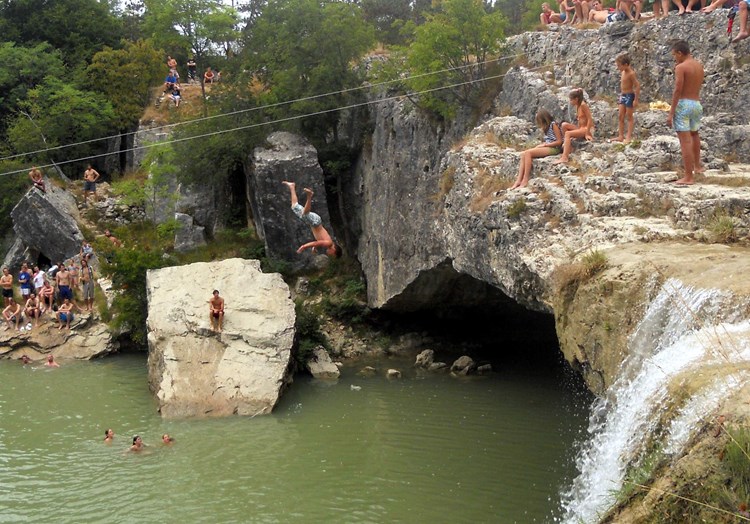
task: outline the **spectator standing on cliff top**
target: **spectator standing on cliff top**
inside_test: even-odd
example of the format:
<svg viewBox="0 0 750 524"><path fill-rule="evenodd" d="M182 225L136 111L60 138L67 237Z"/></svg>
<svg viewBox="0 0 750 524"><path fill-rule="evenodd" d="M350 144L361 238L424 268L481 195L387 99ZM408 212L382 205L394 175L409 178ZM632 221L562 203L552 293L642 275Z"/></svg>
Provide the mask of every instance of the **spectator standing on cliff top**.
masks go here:
<svg viewBox="0 0 750 524"><path fill-rule="evenodd" d="M80 271L80 280L82 284L82 290L83 298L87 311L91 311L93 309L94 293L94 277L93 268L91 267L86 259L82 259Z"/></svg>
<svg viewBox="0 0 750 524"><path fill-rule="evenodd" d="M302 190L306 193L306 202L303 208L298 202L295 183L285 181L281 182L288 187L290 191L291 201L291 207L296 216L311 228L315 241L304 244L297 249L297 253L301 253L308 248L315 254L317 248L325 249L325 254L330 257L339 258L341 255L341 248L335 244L327 230L323 227L321 218L318 214L311 212L311 203L313 195L313 191L307 187Z"/></svg>
<svg viewBox="0 0 750 524"><path fill-rule="evenodd" d="M694 173L702 173L704 169L700 160L700 143L699 130L703 110L700 100L700 92L704 77L704 70L702 65L691 56L688 43L683 40L678 40L672 46L672 56L676 62L675 71L675 83L670 111L667 121L667 125L674 128L679 139L685 175L674 183L681 186L694 184Z"/></svg>
<svg viewBox="0 0 750 524"><path fill-rule="evenodd" d="M88 164L87 168L84 173L84 205L88 204L87 203L87 195L90 193L93 197L94 202L96 202L96 184L99 178L100 178L100 174L93 168L91 164Z"/></svg>
<svg viewBox="0 0 750 524"><path fill-rule="evenodd" d="M197 65L194 59L190 57L187 63L188 77L188 83L195 83L197 76Z"/></svg>
<svg viewBox="0 0 750 524"><path fill-rule="evenodd" d="M2 267L2 276L0 276L0 288L2 288L2 293L4 300L4 305L8 306L13 299L13 277L12 275L7 267Z"/></svg>
<svg viewBox="0 0 750 524"><path fill-rule="evenodd" d="M73 294L70 285L70 273L61 261L59 268L55 275L55 279L58 289L58 301L64 301L65 299L72 300Z"/></svg>

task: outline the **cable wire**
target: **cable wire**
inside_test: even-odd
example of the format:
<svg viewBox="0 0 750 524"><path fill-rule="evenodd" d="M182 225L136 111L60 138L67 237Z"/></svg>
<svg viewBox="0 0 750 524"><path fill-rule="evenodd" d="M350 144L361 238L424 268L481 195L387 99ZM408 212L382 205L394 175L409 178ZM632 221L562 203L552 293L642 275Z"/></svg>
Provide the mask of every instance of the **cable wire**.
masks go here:
<svg viewBox="0 0 750 524"><path fill-rule="evenodd" d="M167 145L202 138L258 127L276 124L309 117L381 103L399 99L406 97L424 94L500 78L505 77L506 73L429 89L410 93L396 95L380 99L328 109L310 113L281 118L272 121L257 123L176 139L146 144L113 152L104 153L47 164L36 166L41 169L52 167L56 165L62 165L80 162L122 153ZM0 176L7 176L24 172L27 168L0 173ZM544 68L547 66L540 66L535 68L526 68L531 71Z"/></svg>
<svg viewBox="0 0 750 524"><path fill-rule="evenodd" d="M406 77L388 80L372 84L363 85L355 87L279 102L251 108L233 111L160 126L151 129L156 131L209 120L250 112L273 108L335 95L375 88L382 86L434 75L492 63L521 56L520 53L474 63ZM0 157L0 161L63 149L136 134L138 130L124 133L82 141L26 152Z"/></svg>

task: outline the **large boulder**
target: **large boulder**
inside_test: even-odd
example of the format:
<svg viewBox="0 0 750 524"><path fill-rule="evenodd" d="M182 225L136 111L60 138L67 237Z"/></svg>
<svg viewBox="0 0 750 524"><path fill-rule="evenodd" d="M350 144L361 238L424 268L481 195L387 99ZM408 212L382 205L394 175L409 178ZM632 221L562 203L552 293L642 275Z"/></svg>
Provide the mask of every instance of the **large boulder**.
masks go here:
<svg viewBox="0 0 750 524"><path fill-rule="evenodd" d="M185 252L206 244L205 235L205 228L195 224L192 216L181 213L175 213L174 217L178 224L177 230L175 234L175 250L179 252Z"/></svg>
<svg viewBox="0 0 750 524"><path fill-rule="evenodd" d="M230 259L218 262L198 263L149 271L147 276L148 302L149 383L157 398L162 416L169 418L200 416L253 415L270 413L289 378L289 366L294 334L295 312L289 289L278 274L261 273L259 262L254 260ZM226 303L226 314L222 334L210 330L208 302L214 289L219 290Z"/></svg>
<svg viewBox="0 0 750 524"><path fill-rule="evenodd" d="M77 224L76 220L79 216L74 197L68 192L48 182L46 194L31 188L21 199L11 212L13 223L13 229L17 239L14 245L5 257L4 265L15 269L24 259L36 264L41 256L55 263L70 258L79 252L84 238Z"/></svg>
<svg viewBox="0 0 750 524"><path fill-rule="evenodd" d="M316 149L305 138L286 132L276 132L267 137L268 148L255 148L251 158L251 167L247 175L247 183L252 214L257 233L265 242L266 252L269 257L290 263L295 270L314 266L316 257L309 250L302 254L296 252L299 246L314 239L309 227L301 222L291 211L289 190L283 185L281 181L292 181L296 183L300 204L305 205L305 195L302 191L306 186L314 191L312 211L320 215L324 226L330 229L330 221L325 193L322 169L319 164Z"/></svg>

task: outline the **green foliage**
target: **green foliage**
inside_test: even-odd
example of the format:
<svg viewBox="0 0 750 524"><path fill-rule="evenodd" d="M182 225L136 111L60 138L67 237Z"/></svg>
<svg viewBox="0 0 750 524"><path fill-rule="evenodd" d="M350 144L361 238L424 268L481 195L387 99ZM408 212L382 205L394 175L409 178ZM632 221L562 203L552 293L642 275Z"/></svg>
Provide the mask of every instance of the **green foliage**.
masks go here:
<svg viewBox="0 0 750 524"><path fill-rule="evenodd" d="M22 112L12 121L8 130L8 140L15 151L28 151L63 145L75 142L91 140L101 136L102 130L112 126L116 118L110 102L100 94L81 90L72 85L48 76L44 82L28 92L28 99L18 104ZM75 147L48 152L45 157L57 161L85 157L98 151L96 144L83 144ZM66 168L69 173L77 172L82 166Z"/></svg>
<svg viewBox="0 0 750 524"><path fill-rule="evenodd" d="M370 49L374 42L374 29L364 22L360 8L353 3L333 2L318 2L314 0L271 0L264 9L262 17L258 19L245 45L246 53L243 57L248 71L253 71L266 90L259 96L262 103L276 103L288 100L298 100L267 111L272 117L285 117L332 110L351 102L351 97L344 94L302 99L322 93L333 92L360 85L362 73L352 67L352 63ZM322 142L330 132L336 137L339 112L333 111L299 121L300 130L317 142Z"/></svg>
<svg viewBox="0 0 750 524"><path fill-rule="evenodd" d="M584 256L582 260L584 267L586 277L590 278L603 271L607 268L609 263L606 254L598 250L591 250Z"/></svg>
<svg viewBox="0 0 750 524"><path fill-rule="evenodd" d="M201 68L204 57L210 54L212 48L218 46L228 50L237 37L235 27L238 21L237 12L220 0L145 0L144 32L153 40L156 46L169 50L173 54L191 53Z"/></svg>
<svg viewBox="0 0 750 524"><path fill-rule="evenodd" d="M713 241L719 243L732 243L736 241L738 236L734 219L724 211L722 210L716 212L714 216L708 224L708 228L711 234Z"/></svg>
<svg viewBox="0 0 750 524"><path fill-rule="evenodd" d="M339 292L327 294L322 300L323 310L332 317L342 321L354 324L362 322L370 312L369 308L366 306L365 299L366 288L364 282L359 278L352 278L344 283L343 288Z"/></svg>
<svg viewBox="0 0 750 524"><path fill-rule="evenodd" d="M513 26L519 29L515 32L520 32L532 30L540 24L540 15L542 11L541 7L544 2L548 3L554 11L558 11L557 6L554 1L550 2L550 0L532 0L523 4L523 7L521 20L519 26ZM515 0L505 0L501 5L501 9L505 10L503 6L514 3Z"/></svg>
<svg viewBox="0 0 750 524"><path fill-rule="evenodd" d="M377 39L385 44L405 44L403 35L400 31L400 27L412 17L411 2L408 0L362 0L362 8L364 19L369 23L375 27Z"/></svg>
<svg viewBox="0 0 750 524"><path fill-rule="evenodd" d="M63 75L64 67L60 53L47 43L41 43L31 47L18 46L12 42L5 42L0 45L0 133L4 133L8 117L18 109L18 102L26 99L28 91L39 85L46 76L58 77Z"/></svg>
<svg viewBox="0 0 750 524"><path fill-rule="evenodd" d="M136 42L122 42L122 49L113 49L108 47L94 55L92 62L87 69L87 83L91 90L101 93L111 101L116 117L115 125L122 130L130 129L137 125L150 98L150 88L160 82L164 75L164 70L162 56L149 41L140 40Z"/></svg>
<svg viewBox="0 0 750 524"><path fill-rule="evenodd" d="M641 490L640 486L645 485L651 478L654 472L664 457L660 447L658 446L649 452L635 465L630 466L627 471L621 488L618 492L616 497L619 504L627 500L634 494Z"/></svg>
<svg viewBox="0 0 750 524"><path fill-rule="evenodd" d="M0 231L7 232L12 231L12 220L10 214L12 210L26 191L31 187L31 183L26 173L22 173L13 175L0 177ZM7 161L0 161L0 171L5 172L22 168L19 163Z"/></svg>
<svg viewBox="0 0 750 524"><path fill-rule="evenodd" d="M724 463L731 473L732 479L732 483L743 495L743 502L748 503L750 496L750 429L744 427L740 427L728 431L730 439L725 448L724 457Z"/></svg>
<svg viewBox="0 0 750 524"><path fill-rule="evenodd" d="M113 248L109 246L99 246L105 248L103 269L112 281L113 288L120 291L113 301L113 328L128 333L134 342L142 345L146 343L146 321L148 310L146 279L146 270L164 267L168 263L162 256L161 250L155 249L148 245L127 244L121 248Z"/></svg>
<svg viewBox="0 0 750 524"><path fill-rule="evenodd" d="M508 208L507 213L508 218L518 218L522 213L526 211L527 207L525 198L521 197L513 202Z"/></svg>
<svg viewBox="0 0 750 524"><path fill-rule="evenodd" d="M295 304L296 319L295 326L298 342L298 349L295 358L299 365L303 365L309 360L315 347L319 346L328 347L328 341L321 329L321 324L319 315L315 310L307 306L298 300Z"/></svg>
<svg viewBox="0 0 750 524"><path fill-rule="evenodd" d="M486 74L486 60L500 51L504 38L505 17L499 12L487 13L482 0L443 0L440 12L427 15L427 23L415 28L415 41L404 52L408 69L414 77L407 81L408 87L416 92L441 88L447 85L460 84L452 88L419 95L419 105L446 118L453 116L459 104L473 104L482 87L482 80ZM453 70L440 74L425 74L449 69Z"/></svg>
<svg viewBox="0 0 750 524"><path fill-rule="evenodd" d="M114 16L109 3L96 0L5 0L0 11L0 30L5 41L12 41L23 45L47 42L55 49L61 52L64 62L73 70L87 63L94 54L105 46L116 47L123 33L120 20Z"/></svg>

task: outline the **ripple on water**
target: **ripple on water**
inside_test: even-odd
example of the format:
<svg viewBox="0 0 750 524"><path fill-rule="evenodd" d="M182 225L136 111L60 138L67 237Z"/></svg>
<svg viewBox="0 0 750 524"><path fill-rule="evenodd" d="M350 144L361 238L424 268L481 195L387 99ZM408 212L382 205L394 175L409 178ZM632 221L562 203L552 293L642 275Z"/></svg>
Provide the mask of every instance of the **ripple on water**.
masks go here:
<svg viewBox="0 0 750 524"><path fill-rule="evenodd" d="M575 398L549 377L519 380L493 378L461 382L445 376L415 378L406 373L402 381L344 376L334 385L298 379L270 417L168 421L160 420L147 387L144 358L119 357L90 363L66 363L57 370L36 370L0 361L5 385L0 391L0 465L0 522L46 521L53 514L61 521L157 522L423 522L469 520L480 522L543 522L556 507L558 487L573 473L565 452L586 422L586 410L574 407ZM125 453L134 434L140 434L148 446L146 453ZM158 441L164 431L176 436L175 446L163 448ZM117 432L113 445L103 445L103 431L110 426Z"/></svg>

